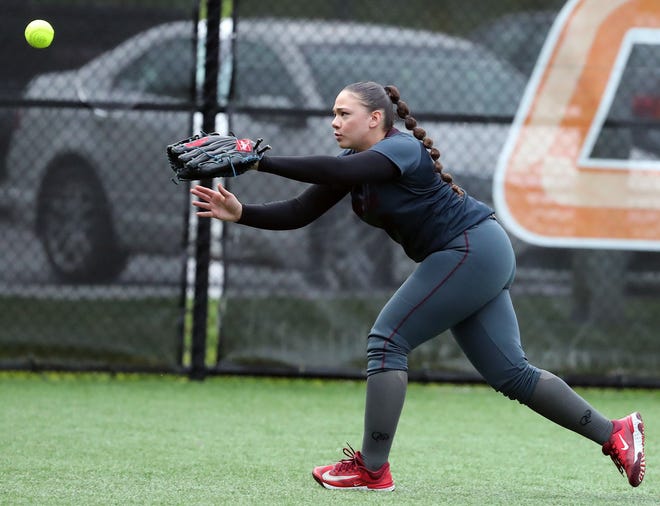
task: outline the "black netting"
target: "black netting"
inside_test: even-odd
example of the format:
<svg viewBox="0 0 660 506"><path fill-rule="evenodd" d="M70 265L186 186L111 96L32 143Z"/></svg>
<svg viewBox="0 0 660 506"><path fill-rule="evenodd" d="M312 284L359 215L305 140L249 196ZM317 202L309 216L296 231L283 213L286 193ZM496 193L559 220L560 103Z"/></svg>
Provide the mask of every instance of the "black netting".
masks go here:
<svg viewBox="0 0 660 506"><path fill-rule="evenodd" d="M218 119L216 128L267 141L276 155L338 154L330 123L334 96L348 83L365 80L397 85L416 118L441 151L444 168L470 194L497 208L517 251L518 273L512 289L525 347L532 362L564 374L658 378L660 352L655 337L660 311L659 197L660 117L660 12L652 3L627 3L612 18L597 0L580 0L593 11L587 22L635 19L630 26L609 29L586 48L578 44L551 58L551 41L574 1L555 0L359 2L308 0L163 1L83 0L36 2L6 0L0 20L1 65L6 71L0 84L0 221L2 253L0 275L0 366L132 367L176 368L185 358L181 329L202 328L206 313L185 310L207 304L190 286L196 260L205 267L205 247L211 251L209 298L213 308L206 361L215 370L261 371L276 366L294 373L309 371L353 374L364 370L367 332L383 304L415 266L384 233L357 220L347 199L305 229L274 233L214 222L210 245L197 243L197 219L191 218L187 184L172 185L163 147ZM416 349L409 358L412 373L474 374L448 333ZM291 198L306 186L266 174L249 173L226 184L243 202L255 203ZM55 27L55 43L45 51L28 47L23 37L24 26L34 18L48 19ZM221 5L220 62L205 57L207 26L195 23L198 9L202 20ZM585 166L577 174L552 158L566 152ZM524 130L525 145L519 149L510 132ZM544 81L543 69L552 67L562 78ZM204 328L194 336L203 357ZM545 101L531 102L540 90L551 90ZM218 103L212 95L216 67ZM506 216L519 205L518 221ZM568 82L576 93L564 93Z"/></svg>
<svg viewBox="0 0 660 506"><path fill-rule="evenodd" d="M1 65L7 70L0 85L2 128L1 184L2 236L0 363L10 366L31 366L174 368L181 362L181 301L188 200L185 188L170 183L164 145L191 132L194 85L193 7L189 1L173 1L145 7L144 2L8 2L3 2ZM47 19L56 29L52 47L37 50L29 47L23 37L24 26L33 18Z"/></svg>
<svg viewBox="0 0 660 506"><path fill-rule="evenodd" d="M492 205L494 172L547 36L565 1L456 2L280 2L238 1L230 127L242 135L265 138L273 147L272 155L338 154L330 125L333 98L348 83L365 80L396 84L418 120L442 152L443 165L470 194ZM222 259L226 260L226 300L221 312L220 368L284 367L294 371L323 370L361 371L365 365L366 336L381 306L415 266L382 231L368 227L353 216L348 199L307 228L291 232L268 232L227 225ZM565 374L657 376L660 352L654 336L659 314L660 256L655 251L623 251L577 244L569 248L534 245L511 232L519 265L513 292L526 349L533 362ZM658 162L657 114L660 54L658 42L635 44L589 157ZM411 372L470 373L474 372L448 333L414 351L410 357ZM305 186L264 174L250 174L228 182L231 189L245 202L280 200L294 195ZM559 189L571 181L556 179ZM621 191L635 192L633 184Z"/></svg>

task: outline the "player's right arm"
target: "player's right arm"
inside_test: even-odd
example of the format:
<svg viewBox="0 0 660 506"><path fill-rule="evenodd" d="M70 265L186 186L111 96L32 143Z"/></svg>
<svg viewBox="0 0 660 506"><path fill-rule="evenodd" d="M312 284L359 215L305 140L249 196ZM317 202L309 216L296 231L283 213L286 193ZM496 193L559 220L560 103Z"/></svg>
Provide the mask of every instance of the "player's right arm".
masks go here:
<svg viewBox="0 0 660 506"><path fill-rule="evenodd" d="M348 187L324 185L312 185L296 197L288 200L259 204L242 204L235 196L219 183L217 191L200 185L191 188L191 194L200 199L191 203L200 210L196 213L199 217L214 218L224 221L235 222L256 228L275 230L288 230L304 227L319 217L341 200L349 191Z"/></svg>
<svg viewBox="0 0 660 506"><path fill-rule="evenodd" d="M296 197L288 200L259 204L246 204L242 206L242 213L238 223L257 228L273 230L290 230L304 227L318 218L341 200L349 191L349 187L344 187L316 184L309 187Z"/></svg>

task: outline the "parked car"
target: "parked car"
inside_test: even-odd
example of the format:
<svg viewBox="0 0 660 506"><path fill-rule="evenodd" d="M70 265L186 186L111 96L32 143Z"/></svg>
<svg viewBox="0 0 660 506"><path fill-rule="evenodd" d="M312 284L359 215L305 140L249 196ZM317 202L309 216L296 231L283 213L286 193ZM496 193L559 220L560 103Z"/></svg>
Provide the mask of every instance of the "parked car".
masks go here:
<svg viewBox="0 0 660 506"><path fill-rule="evenodd" d="M164 146L192 132L191 105L203 74L204 51L194 52L194 25L188 21L159 25L128 40L79 68L35 77L26 88L24 98L39 104L21 109L7 155L7 176L0 190L20 221L37 231L55 272L65 281L111 280L121 272L129 255L137 253L173 253L181 244L189 196L182 186L170 184ZM231 27L223 24L222 57L218 81L220 106L232 105L229 128L243 136L265 138L273 147L272 154L335 154L339 152L331 132L330 112L336 93L347 83L364 79L396 84L415 115L443 152L443 164L461 186L490 202L490 179L526 81L517 69L469 41L439 33L357 23L273 19L245 20L239 22L236 36L231 38ZM232 233L241 250L227 248L226 259L272 267L314 271L329 253L347 257L344 273L326 281L338 287L356 280L381 279L383 265L352 253L358 243L366 246L389 262L392 254L382 244L382 232L364 228L345 206L322 218L317 225L294 235L303 254L298 259L271 233L235 227ZM304 187L300 183L247 176L230 181L232 188L247 202L287 198ZM300 264L310 251L318 253L307 265Z"/></svg>
<svg viewBox="0 0 660 506"><path fill-rule="evenodd" d="M549 31L557 14L556 10L531 10L509 13L479 25L469 33L467 38L474 43L487 48L503 60L507 61L519 70L527 77L531 75Z"/></svg>
<svg viewBox="0 0 660 506"><path fill-rule="evenodd" d="M142 33L94 59L79 69L43 74L32 79L25 88L24 99L40 103L20 109L8 149L5 179L0 190L4 201L8 203L16 222L36 231L54 270L63 280L76 282L110 280L122 271L130 254L140 252L171 253L181 247L185 201L182 189L168 183L163 147L166 143L191 131L191 108L175 110L191 101L193 83L192 24L173 22ZM183 61L181 72L171 72L173 65ZM145 188L151 188L148 199L144 196Z"/></svg>
<svg viewBox="0 0 660 506"><path fill-rule="evenodd" d="M443 166L470 193L490 203L492 174L526 82L520 72L488 51L460 38L424 31L357 23L266 19L239 21L235 45L232 129L252 137L263 136L273 147L273 155L337 154L339 150L332 135L330 111L337 93L347 83L364 80L396 84L416 117L442 152ZM306 263L305 270L323 286L355 288L389 285L400 275L399 265L409 269L410 261L398 262L399 249L388 240L382 231L361 225L348 205L335 208L308 227L307 244L303 247L305 254L294 261ZM264 234L259 231L232 228L232 233L239 236L240 248L234 248L241 260L251 253L263 256L263 250L256 246ZM249 201L263 201L265 190L250 177L231 181L232 189ZM296 183L279 180L270 185L276 199L286 198L298 191ZM303 110L304 114L291 114L292 110ZM328 269L330 264L344 268ZM287 253L291 261L291 248Z"/></svg>

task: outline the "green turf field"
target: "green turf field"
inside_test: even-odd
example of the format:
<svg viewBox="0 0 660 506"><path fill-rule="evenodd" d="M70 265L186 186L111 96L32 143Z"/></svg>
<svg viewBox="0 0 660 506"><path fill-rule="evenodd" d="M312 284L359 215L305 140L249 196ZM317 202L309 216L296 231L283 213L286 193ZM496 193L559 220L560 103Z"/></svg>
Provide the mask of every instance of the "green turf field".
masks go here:
<svg viewBox="0 0 660 506"><path fill-rule="evenodd" d="M657 436L660 432L660 391L579 389L584 396L606 415L619 418L638 408L646 422L648 471L643 485L632 489L597 445L544 420L526 408L482 386L411 385L391 457L392 472L398 489L392 493L329 491L318 486L311 477L312 466L338 461L345 441L360 447L364 388L364 382L216 377L201 383L171 376L0 373L0 504L136 505L141 504L178 505L255 504L322 505L326 504L507 505L660 505L660 493Z"/></svg>

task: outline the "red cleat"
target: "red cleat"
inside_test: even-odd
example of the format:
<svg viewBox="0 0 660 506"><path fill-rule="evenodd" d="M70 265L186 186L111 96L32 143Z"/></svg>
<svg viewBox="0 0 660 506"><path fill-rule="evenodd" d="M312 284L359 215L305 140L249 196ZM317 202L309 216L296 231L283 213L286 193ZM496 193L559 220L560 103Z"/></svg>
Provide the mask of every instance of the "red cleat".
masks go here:
<svg viewBox="0 0 660 506"><path fill-rule="evenodd" d="M320 466L315 468L312 473L314 478L319 484L328 489L340 489L386 491L392 491L395 487L390 471L389 463L385 463L381 468L376 471L370 471L365 466L361 455L359 451L355 452L349 444L349 448L344 448L343 451L347 458L333 465Z"/></svg>
<svg viewBox="0 0 660 506"><path fill-rule="evenodd" d="M612 460L622 474L626 475L631 486L635 487L639 486L644 477L646 465L645 461L644 444L645 440L644 431L644 426L641 414L636 412L620 420L613 420L613 430L609 440L602 447L603 454L610 456Z"/></svg>

